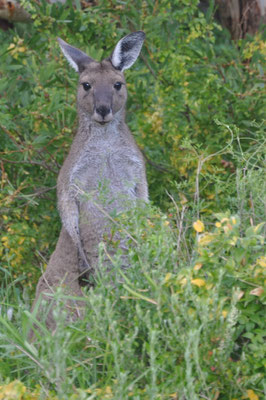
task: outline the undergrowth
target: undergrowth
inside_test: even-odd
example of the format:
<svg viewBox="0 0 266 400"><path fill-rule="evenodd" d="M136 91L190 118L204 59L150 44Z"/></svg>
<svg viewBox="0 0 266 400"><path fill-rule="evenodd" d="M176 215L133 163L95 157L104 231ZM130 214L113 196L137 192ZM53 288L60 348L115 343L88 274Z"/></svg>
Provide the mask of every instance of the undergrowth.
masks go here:
<svg viewBox="0 0 266 400"><path fill-rule="evenodd" d="M34 20L31 25L17 25L12 31L0 32L0 151L1 179L0 208L1 212L0 367L0 400L67 399L162 399L257 400L265 397L263 376L265 365L264 281L265 277L265 141L263 89L264 79L262 64L265 47L261 33L232 44L228 34L215 23L211 14L203 15L197 8L197 1L99 1L81 11L80 2L52 5L45 1L25 2ZM55 332L48 331L44 323L37 321L30 310L38 277L45 268L56 243L60 228L55 192L56 177L72 141L76 125L75 95L76 75L66 64L56 44L57 35L97 59L109 54L117 40L129 32L142 28L147 36L141 58L127 74L129 97L128 106L128 122L146 158L151 204L116 217L117 229L131 238L129 253L130 269L121 269L120 253L110 260L112 270L107 272L101 264L95 278L95 285L82 298L86 311L84 320L67 323L63 305L67 297L59 290L54 296L57 325ZM28 335L34 324L38 324L35 341L29 342ZM102 260L107 249L101 244Z"/></svg>
<svg viewBox="0 0 266 400"><path fill-rule="evenodd" d="M65 324L64 301L67 297L59 290L54 296L55 303L54 314L58 325L54 332L48 331L44 324L38 323L35 340L29 343L28 335L36 319L29 311L29 303L16 294L16 283L5 286L5 300L2 306L0 344L2 353L0 371L4 385L0 390L0 399L12 398L7 395L13 391L26 390L20 381L27 386L28 393L17 399L51 398L66 399L200 399L227 399L240 398L252 392L258 396L263 396L264 333L263 302L265 298L262 283L266 260L264 255L262 230L263 224L248 227L242 234L239 216L217 215L216 224L207 231L202 221L196 220L190 234L192 241L188 257L177 251L178 232L174 219L161 214L157 210L147 206L128 215L123 214L119 221L128 226L128 231L135 240L131 244L129 252L130 268L121 271L119 253L113 260L113 269L107 273L101 264L96 277L95 287L86 292L83 301L86 310L84 320Z"/></svg>

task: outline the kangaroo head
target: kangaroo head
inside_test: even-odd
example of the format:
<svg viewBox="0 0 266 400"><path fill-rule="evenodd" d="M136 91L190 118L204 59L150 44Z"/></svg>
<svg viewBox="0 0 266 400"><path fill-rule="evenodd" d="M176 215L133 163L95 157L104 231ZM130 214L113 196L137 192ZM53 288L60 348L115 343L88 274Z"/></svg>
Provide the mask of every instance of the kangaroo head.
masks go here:
<svg viewBox="0 0 266 400"><path fill-rule="evenodd" d="M93 121L103 125L109 123L119 111L124 109L127 97L127 91L123 71L131 67L138 57L145 37L144 32L139 31L126 36L119 41L110 57L100 62L95 61L80 50L69 45L60 38L58 40L62 51L72 67L79 73L79 81L77 97L78 109Z"/></svg>

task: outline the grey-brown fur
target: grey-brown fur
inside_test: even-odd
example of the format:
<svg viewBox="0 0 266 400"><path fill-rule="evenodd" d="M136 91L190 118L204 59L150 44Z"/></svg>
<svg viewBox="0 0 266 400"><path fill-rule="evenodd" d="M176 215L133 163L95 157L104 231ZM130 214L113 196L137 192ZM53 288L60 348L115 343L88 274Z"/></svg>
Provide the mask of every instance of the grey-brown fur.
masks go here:
<svg viewBox="0 0 266 400"><path fill-rule="evenodd" d="M48 264L46 270L39 280L36 290L36 294L32 309L33 311L37 303L40 299L40 296L49 303L50 309L46 317L45 322L48 329L52 331L55 329L56 325L53 314L53 297L51 297L59 286L61 287L64 294L79 297L83 296L79 283L78 258L77 252L74 243L63 226L55 250L52 255ZM64 302L68 317L69 320L75 320L83 315L83 302L69 299ZM38 317L48 311L41 306L39 306L37 317ZM33 331L30 331L30 337L33 338Z"/></svg>
<svg viewBox="0 0 266 400"><path fill-rule="evenodd" d="M81 53L60 40L61 47L69 62L77 62L76 69L80 72L77 96L77 106L79 118L79 124L78 131L58 177L57 193L58 197L58 206L63 225L71 236L79 252L82 269L94 269L97 263L98 245L104 234L110 233L110 222L105 214L115 211L119 212L135 204L137 199L148 200L148 193L144 160L125 122L125 108L127 93L123 72L112 65L112 57L99 63ZM134 40L143 43L143 33L139 32L128 36L122 40L132 37L130 45L134 47ZM117 90L113 86L118 82L122 83L121 89ZM87 92L83 86L87 82L91 87ZM126 68L125 64L127 60L123 60L122 69ZM119 60L119 55L116 55L116 64ZM128 51L124 51L127 57ZM105 111L101 113L96 110Z"/></svg>
<svg viewBox="0 0 266 400"><path fill-rule="evenodd" d="M44 274L40 279L37 287L35 304L41 294L52 293L57 286L64 286L67 292L78 296L82 295L78 279L81 272L92 271L97 267L98 253L98 245L104 239L105 235L110 235L112 224L107 215L115 211L118 213L135 205L138 199L148 201L148 191L143 157L134 140L125 122L125 109L127 94L123 70L129 68L135 61L139 54L145 36L143 32L136 32L127 36L119 41L109 59L99 62L94 61L84 53L59 39L61 49L71 65L79 74L79 79L77 95L77 105L79 120L79 127L68 155L60 171L57 185L58 207L63 225L57 245ZM54 329L54 319L51 311L46 322L49 328ZM66 306L71 308L76 316L80 313L71 300ZM117 234L115 239L120 241L120 248L127 247ZM85 90L84 85L91 85L90 90ZM122 83L120 88L116 87L118 82Z"/></svg>

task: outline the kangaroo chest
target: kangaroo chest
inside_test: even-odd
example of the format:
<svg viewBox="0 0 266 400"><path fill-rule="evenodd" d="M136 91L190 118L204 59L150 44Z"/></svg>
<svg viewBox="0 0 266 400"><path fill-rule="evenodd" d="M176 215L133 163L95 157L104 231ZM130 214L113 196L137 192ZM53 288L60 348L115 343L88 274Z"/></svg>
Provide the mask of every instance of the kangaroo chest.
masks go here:
<svg viewBox="0 0 266 400"><path fill-rule="evenodd" d="M89 196L93 196L94 200L104 202L104 196L108 200L114 200L117 204L117 199L121 198L130 199L136 198L135 188L141 178L141 171L142 161L136 150L128 146L116 137L107 139L105 138L99 138L85 144L72 170L70 177L70 184L84 192Z"/></svg>

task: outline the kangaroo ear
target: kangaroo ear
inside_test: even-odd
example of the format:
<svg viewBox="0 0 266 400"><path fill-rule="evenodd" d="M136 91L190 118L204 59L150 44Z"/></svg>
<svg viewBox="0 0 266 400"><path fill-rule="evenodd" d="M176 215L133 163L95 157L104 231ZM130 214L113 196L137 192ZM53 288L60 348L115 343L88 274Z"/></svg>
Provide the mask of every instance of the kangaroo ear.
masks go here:
<svg viewBox="0 0 266 400"><path fill-rule="evenodd" d="M122 71L131 67L138 57L140 53L145 37L145 33L141 31L137 31L126 36L119 41L116 46L111 56L111 62L114 67L119 70Z"/></svg>
<svg viewBox="0 0 266 400"><path fill-rule="evenodd" d="M64 55L70 64L77 72L81 73L90 62L94 61L94 60L85 54L85 53L78 49L72 46L68 45L65 41L58 37L58 41L61 49Z"/></svg>

